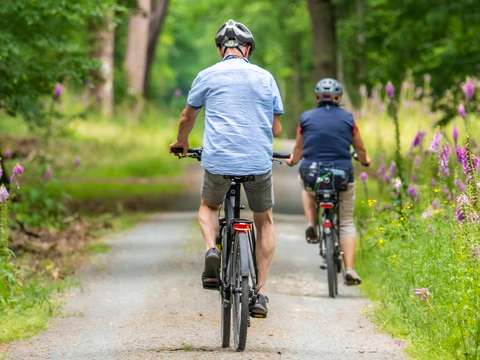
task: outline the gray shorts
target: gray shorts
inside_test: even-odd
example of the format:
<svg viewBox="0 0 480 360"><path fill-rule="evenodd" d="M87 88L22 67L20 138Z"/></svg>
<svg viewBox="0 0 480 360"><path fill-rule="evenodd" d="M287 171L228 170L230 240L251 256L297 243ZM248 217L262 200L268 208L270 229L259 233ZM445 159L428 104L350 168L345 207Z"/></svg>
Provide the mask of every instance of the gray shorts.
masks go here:
<svg viewBox="0 0 480 360"><path fill-rule="evenodd" d="M263 212L273 207L274 201L272 179L272 172L260 175L255 175L255 179L252 181L244 182L243 185L247 198L250 209L254 212ZM230 180L225 178L221 175L214 174L204 171L203 183L201 193L202 198L208 206L216 207L220 206L223 202L226 194L230 186Z"/></svg>

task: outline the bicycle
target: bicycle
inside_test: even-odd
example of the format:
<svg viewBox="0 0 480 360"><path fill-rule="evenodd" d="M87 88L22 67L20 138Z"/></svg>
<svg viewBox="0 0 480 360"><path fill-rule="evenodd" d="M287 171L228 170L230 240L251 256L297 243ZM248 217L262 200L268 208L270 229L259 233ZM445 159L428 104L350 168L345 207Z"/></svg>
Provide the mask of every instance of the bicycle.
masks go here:
<svg viewBox="0 0 480 360"><path fill-rule="evenodd" d="M320 234L319 253L325 260L327 273L328 291L330 297L335 298L338 294L338 274L344 272L343 259L343 253L341 249L339 238L339 202L340 192L347 190L348 184L348 176L346 171L332 167L326 164L318 163L316 169L317 173L314 188L317 212L317 234Z"/></svg>
<svg viewBox="0 0 480 360"><path fill-rule="evenodd" d="M247 330L250 325L250 317L249 306L255 302L257 295L257 273L255 246L255 230L253 221L241 218L240 213L243 208L241 204L241 184L255 179L255 175L241 176L232 175L223 177L229 179L231 183L224 200L224 216L219 218L219 231L216 244L221 256L220 278L218 283L209 283L209 287L214 290L219 290L221 302L221 338L222 348L230 347L231 327L233 330L235 351L244 351L246 344ZM203 149L199 148L189 149L185 157L194 158L200 161ZM273 159L288 159L290 154L273 153ZM170 151L183 158L183 148L174 148ZM232 322L232 309L233 311L233 325Z"/></svg>

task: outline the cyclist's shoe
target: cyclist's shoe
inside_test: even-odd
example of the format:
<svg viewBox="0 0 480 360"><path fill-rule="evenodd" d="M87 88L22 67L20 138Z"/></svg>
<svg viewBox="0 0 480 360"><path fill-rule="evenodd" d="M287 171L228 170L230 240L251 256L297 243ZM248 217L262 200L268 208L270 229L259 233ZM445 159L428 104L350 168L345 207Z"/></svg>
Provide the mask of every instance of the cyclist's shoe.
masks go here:
<svg viewBox="0 0 480 360"><path fill-rule="evenodd" d="M325 270L329 269L328 268L327 263L325 258L322 258L322 263L320 265L320 269Z"/></svg>
<svg viewBox="0 0 480 360"><path fill-rule="evenodd" d="M220 254L216 248L211 248L206 252L205 259L205 264L204 271L202 274L202 282L203 288L208 289L215 290L219 288L220 278L219 279L220 261Z"/></svg>
<svg viewBox="0 0 480 360"><path fill-rule="evenodd" d="M269 302L268 297L264 295L258 293L254 302L250 304L250 316L256 318L266 318L268 313L267 303Z"/></svg>
<svg viewBox="0 0 480 360"><path fill-rule="evenodd" d="M305 234L307 243L311 244L315 244L319 242L319 240L315 230L314 227L310 226L306 229Z"/></svg>
<svg viewBox="0 0 480 360"><path fill-rule="evenodd" d="M361 279L354 269L347 269L345 272L345 285L350 286L360 285L362 281L361 280Z"/></svg>

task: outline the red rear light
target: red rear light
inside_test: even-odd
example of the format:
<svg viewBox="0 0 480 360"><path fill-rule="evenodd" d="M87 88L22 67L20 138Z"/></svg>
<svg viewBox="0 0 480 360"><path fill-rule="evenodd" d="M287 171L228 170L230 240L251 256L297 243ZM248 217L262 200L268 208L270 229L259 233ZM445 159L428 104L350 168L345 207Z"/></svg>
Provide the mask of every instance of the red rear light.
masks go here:
<svg viewBox="0 0 480 360"><path fill-rule="evenodd" d="M248 223L235 223L233 224L233 228L235 231L242 232L247 232L251 231L252 227L252 224Z"/></svg>
<svg viewBox="0 0 480 360"><path fill-rule="evenodd" d="M327 220L324 221L323 226L325 228L331 229L333 226L332 227L332 223L331 221L327 219Z"/></svg>
<svg viewBox="0 0 480 360"><path fill-rule="evenodd" d="M334 207L334 204L332 203L320 203L320 208L325 209L330 209Z"/></svg>

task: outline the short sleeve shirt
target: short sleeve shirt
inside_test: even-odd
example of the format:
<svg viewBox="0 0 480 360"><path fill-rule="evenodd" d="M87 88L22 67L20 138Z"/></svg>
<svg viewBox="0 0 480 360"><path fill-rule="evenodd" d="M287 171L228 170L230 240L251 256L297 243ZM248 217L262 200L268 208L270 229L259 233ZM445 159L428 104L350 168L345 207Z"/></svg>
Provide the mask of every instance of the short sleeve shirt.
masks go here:
<svg viewBox="0 0 480 360"><path fill-rule="evenodd" d="M203 146L202 163L203 168L214 174L229 175L260 175L271 171L272 144L273 138L272 130L274 114L284 114L283 105L278 87L272 75L267 71L240 58L228 58L200 72L193 82L187 101L188 105L195 108L205 107L205 126Z"/></svg>
<svg viewBox="0 0 480 360"><path fill-rule="evenodd" d="M310 165L313 162L320 162L329 163L338 168L351 172L353 171L350 149L353 142L353 136L357 129L354 119L352 114L335 105L323 105L323 106L304 112L301 117L300 124L300 128L303 138L303 158L302 167Z"/></svg>

